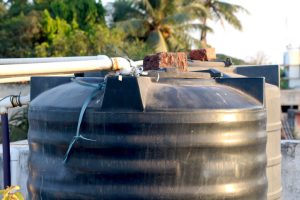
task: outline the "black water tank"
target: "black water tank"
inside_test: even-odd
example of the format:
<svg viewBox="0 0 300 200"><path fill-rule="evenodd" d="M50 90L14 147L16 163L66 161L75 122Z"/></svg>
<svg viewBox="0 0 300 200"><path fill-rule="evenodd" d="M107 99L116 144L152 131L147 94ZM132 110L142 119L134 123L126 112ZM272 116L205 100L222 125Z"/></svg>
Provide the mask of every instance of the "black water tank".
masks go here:
<svg viewBox="0 0 300 200"><path fill-rule="evenodd" d="M183 200L216 199L261 200L266 199L267 186L266 171L266 114L262 103L248 94L225 84L226 81L219 79L200 79L133 77L113 77L108 79L104 88L98 91L85 112L80 130L81 135L94 141L79 139L72 147L68 160L64 164L64 156L75 134L81 107L94 90L94 88L73 82L61 85L43 93L32 101L29 110L29 143L30 147L28 188L30 199L71 199L136 200ZM104 79L82 78L81 81L92 83L100 83Z"/></svg>

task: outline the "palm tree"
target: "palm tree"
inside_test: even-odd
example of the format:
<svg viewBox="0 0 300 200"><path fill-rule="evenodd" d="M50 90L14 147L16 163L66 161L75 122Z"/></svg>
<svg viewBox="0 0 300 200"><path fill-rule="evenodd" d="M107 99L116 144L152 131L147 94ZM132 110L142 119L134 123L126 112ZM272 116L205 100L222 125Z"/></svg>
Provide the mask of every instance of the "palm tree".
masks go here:
<svg viewBox="0 0 300 200"><path fill-rule="evenodd" d="M200 17L202 23L204 27L207 27L207 22L209 18L211 18L215 20L220 20L222 25L224 25L224 20L232 26L238 30L242 30L242 25L240 21L236 15L239 11L242 11L248 13L248 11L244 8L238 5L234 4L227 3L222 1L214 0L200 0L209 11L210 11L211 15L209 16L204 16ZM209 30L204 28L201 32L200 40L202 48L203 47L207 47L207 41L206 37ZM191 0L194 1L199 2L199 0Z"/></svg>
<svg viewBox="0 0 300 200"><path fill-rule="evenodd" d="M113 19L117 27L119 27L123 29L129 37L136 37L147 42L147 44L157 52L176 51L190 47L191 43L195 41L188 33L189 30L194 29L198 29L203 26L199 23L190 23L193 18L190 13L192 5L183 5L184 1L174 0L117 0L114 4L114 10ZM198 5L197 10L199 12L206 13L205 7L194 3L193 6Z"/></svg>

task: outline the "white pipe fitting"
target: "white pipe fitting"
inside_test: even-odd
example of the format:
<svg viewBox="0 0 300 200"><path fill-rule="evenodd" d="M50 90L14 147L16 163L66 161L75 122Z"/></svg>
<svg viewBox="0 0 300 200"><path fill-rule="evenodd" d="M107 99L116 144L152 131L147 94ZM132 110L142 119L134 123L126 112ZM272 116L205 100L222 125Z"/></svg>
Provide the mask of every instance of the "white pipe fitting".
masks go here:
<svg viewBox="0 0 300 200"><path fill-rule="evenodd" d="M11 95L11 96L6 97L0 100L0 114L8 113L7 112L9 108L11 108L20 106L20 107L24 105L28 105L30 101L30 95L24 96L20 96L20 97L15 95Z"/></svg>

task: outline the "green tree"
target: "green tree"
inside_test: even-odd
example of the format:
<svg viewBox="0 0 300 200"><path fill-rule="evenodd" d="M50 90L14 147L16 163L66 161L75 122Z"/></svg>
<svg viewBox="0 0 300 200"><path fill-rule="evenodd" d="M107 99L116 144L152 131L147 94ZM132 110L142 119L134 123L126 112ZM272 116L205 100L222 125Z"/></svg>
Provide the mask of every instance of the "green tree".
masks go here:
<svg viewBox="0 0 300 200"><path fill-rule="evenodd" d="M28 0L7 0L6 3L9 7L8 17L13 17L17 16L21 14L26 14L30 11L31 5Z"/></svg>
<svg viewBox="0 0 300 200"><path fill-rule="evenodd" d="M36 56L42 57L47 56L61 56L82 55L86 55L88 50L88 45L87 36L86 32L82 31L83 30L77 28L77 26L73 27L69 24L65 20L58 17L52 18L49 12L46 9L43 13L43 18L41 23L42 25L42 38L43 42L36 44L35 48L35 52Z"/></svg>
<svg viewBox="0 0 300 200"><path fill-rule="evenodd" d="M35 11L31 11L28 15L21 14L17 16L10 18L6 18L0 25L0 57L28 57L32 55L35 43L39 40L41 32L41 27L39 19L40 19L39 13Z"/></svg>
<svg viewBox="0 0 300 200"><path fill-rule="evenodd" d="M188 34L188 30L197 27L197 24L191 25L192 16L188 14L191 6L183 6L182 1L174 0L135 0L137 1L129 0L118 0L113 4L114 10L113 19L115 23L116 27L120 27L125 33L126 31L128 37L134 37L146 42L153 49L157 52L174 51L189 48L194 39ZM204 7L201 12L205 12Z"/></svg>
<svg viewBox="0 0 300 200"><path fill-rule="evenodd" d="M47 10L43 11L42 30L42 34L43 42L35 46L35 55L39 57L52 56L77 56L92 55L105 54L111 56L128 56L135 59L141 59L151 50L142 42L133 40L129 41L125 39L125 34L117 29L110 29L102 24L96 24L87 31L82 30L78 26L74 26L63 19L59 18L60 17L53 18Z"/></svg>
<svg viewBox="0 0 300 200"><path fill-rule="evenodd" d="M97 25L92 28L89 33L90 49L90 54L92 55L105 54L111 56L127 56L132 59L138 60L143 59L145 55L152 53L154 51L149 46L142 41L138 40L137 38L133 38L129 40L126 40L126 34L122 31L116 28L109 29L105 26Z"/></svg>
<svg viewBox="0 0 300 200"><path fill-rule="evenodd" d="M58 17L62 19L63 19L69 23L77 23L81 29L86 29L95 24L105 24L104 16L105 12L105 11L102 5L101 0L100 1L90 0L55 0L50 2L50 11L53 17Z"/></svg>
<svg viewBox="0 0 300 200"><path fill-rule="evenodd" d="M0 0L0 57L32 57L36 56L40 57L61 56L81 56L103 54L111 56L128 56L135 59L142 59L147 54L153 51L141 40L136 39L135 37L127 38L126 34L119 29L115 28L110 29L106 25L104 19L105 13L101 1L91 0L79 0L75 1L69 0L12 0L6 1Z"/></svg>

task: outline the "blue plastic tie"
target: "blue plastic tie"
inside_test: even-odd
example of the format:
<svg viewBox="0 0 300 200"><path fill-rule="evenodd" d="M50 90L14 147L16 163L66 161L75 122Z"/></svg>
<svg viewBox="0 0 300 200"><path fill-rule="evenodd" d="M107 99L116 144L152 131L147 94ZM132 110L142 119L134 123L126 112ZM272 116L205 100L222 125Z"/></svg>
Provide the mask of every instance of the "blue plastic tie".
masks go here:
<svg viewBox="0 0 300 200"><path fill-rule="evenodd" d="M76 135L75 135L70 143L67 151L64 158L64 162L65 164L68 160L70 156L70 153L75 143L80 139L87 141L91 141L95 142L97 140L90 139L85 137L80 134L80 129L83 117L86 110L90 102L96 95L98 91L102 89L105 85L105 83L97 84L88 83L77 79L73 79L71 80L81 85L95 88L85 101L81 109L77 126Z"/></svg>

